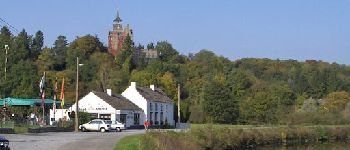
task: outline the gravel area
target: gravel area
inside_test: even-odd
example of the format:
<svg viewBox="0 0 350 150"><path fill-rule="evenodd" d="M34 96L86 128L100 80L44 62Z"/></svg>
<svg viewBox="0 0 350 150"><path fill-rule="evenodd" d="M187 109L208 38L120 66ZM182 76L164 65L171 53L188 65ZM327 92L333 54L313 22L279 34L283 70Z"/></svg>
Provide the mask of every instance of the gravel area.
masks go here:
<svg viewBox="0 0 350 150"><path fill-rule="evenodd" d="M113 150L117 141L126 136L131 135L138 134L142 134L146 132L143 130L125 130L122 132L108 132L104 133L96 132L52 132L48 133L28 134L4 134L3 136L7 138L10 142L10 146L11 150Z"/></svg>

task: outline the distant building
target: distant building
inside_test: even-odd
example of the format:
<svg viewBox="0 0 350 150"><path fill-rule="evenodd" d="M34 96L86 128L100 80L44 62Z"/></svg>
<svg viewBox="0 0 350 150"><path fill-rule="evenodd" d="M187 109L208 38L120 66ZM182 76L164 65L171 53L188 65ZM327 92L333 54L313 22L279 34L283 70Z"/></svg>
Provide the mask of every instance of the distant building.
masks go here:
<svg viewBox="0 0 350 150"><path fill-rule="evenodd" d="M142 60L147 63L151 61L159 58L159 55L157 50L153 49L135 49L133 57L133 59L136 63L137 62L141 60Z"/></svg>
<svg viewBox="0 0 350 150"><path fill-rule="evenodd" d="M109 32L108 37L108 51L111 55L116 56L120 51L122 47L124 41L127 35L128 35L132 38L133 37L133 33L132 28L131 30L129 26L128 23L124 29L121 23L122 21L122 20L119 15L119 12L117 12L117 16L114 22L112 31Z"/></svg>

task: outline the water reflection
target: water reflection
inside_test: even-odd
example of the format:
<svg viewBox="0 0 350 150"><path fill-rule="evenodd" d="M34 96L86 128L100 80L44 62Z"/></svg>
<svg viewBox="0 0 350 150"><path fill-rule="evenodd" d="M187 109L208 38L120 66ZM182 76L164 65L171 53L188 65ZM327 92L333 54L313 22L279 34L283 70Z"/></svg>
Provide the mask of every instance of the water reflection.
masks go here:
<svg viewBox="0 0 350 150"><path fill-rule="evenodd" d="M317 143L301 145L289 146L266 146L258 148L256 149L259 150L349 150L350 148L350 143L348 142L331 142L327 143Z"/></svg>

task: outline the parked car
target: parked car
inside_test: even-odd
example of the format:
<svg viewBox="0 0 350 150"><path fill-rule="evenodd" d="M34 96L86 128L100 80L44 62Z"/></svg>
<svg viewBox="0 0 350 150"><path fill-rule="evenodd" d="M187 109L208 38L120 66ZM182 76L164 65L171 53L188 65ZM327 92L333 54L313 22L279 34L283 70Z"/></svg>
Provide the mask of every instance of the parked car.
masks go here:
<svg viewBox="0 0 350 150"><path fill-rule="evenodd" d="M1 136L0 137L0 150L10 150L9 143L9 139L8 141L5 137Z"/></svg>
<svg viewBox="0 0 350 150"><path fill-rule="evenodd" d="M111 124L111 128L112 130L116 130L116 132L121 132L121 131L126 129L125 126L125 124L118 121L106 120L107 123Z"/></svg>
<svg viewBox="0 0 350 150"><path fill-rule="evenodd" d="M111 126L111 125L104 120L100 119L94 119L87 123L80 125L79 128L81 131L98 131L102 132L109 131Z"/></svg>

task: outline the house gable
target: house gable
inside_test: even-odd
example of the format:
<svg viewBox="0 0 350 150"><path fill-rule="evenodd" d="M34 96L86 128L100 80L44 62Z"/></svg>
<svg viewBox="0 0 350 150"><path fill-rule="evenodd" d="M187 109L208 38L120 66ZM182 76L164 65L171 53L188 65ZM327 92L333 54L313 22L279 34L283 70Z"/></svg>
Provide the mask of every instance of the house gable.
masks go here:
<svg viewBox="0 0 350 150"><path fill-rule="evenodd" d="M100 112L109 113L113 113L117 110L116 109L112 107L112 106L96 95L92 92L89 93L89 94L85 96L81 99L79 101L79 109L80 111L84 111L90 113L102 113ZM74 112L75 109L75 105L77 104L75 104L71 107Z"/></svg>

